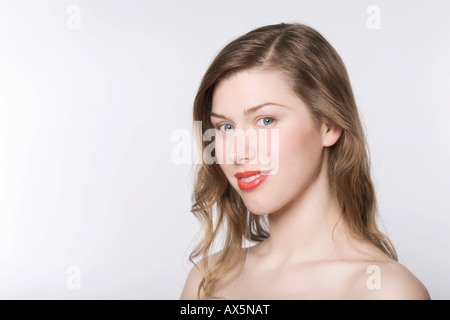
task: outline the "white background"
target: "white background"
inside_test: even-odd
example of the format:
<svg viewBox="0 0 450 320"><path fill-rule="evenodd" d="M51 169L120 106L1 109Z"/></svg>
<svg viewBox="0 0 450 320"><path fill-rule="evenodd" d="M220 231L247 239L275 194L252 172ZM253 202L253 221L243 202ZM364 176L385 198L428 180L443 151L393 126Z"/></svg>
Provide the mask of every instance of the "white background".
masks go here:
<svg viewBox="0 0 450 320"><path fill-rule="evenodd" d="M187 260L199 225L190 212L192 183L189 164L175 165L170 152L178 144L170 139L176 129L191 130L192 103L203 73L218 51L231 40L257 27L280 22L302 22L314 27L326 37L341 55L348 69L369 143L381 217L403 263L425 284L433 299L448 299L450 283L450 168L450 103L450 1L440 1L313 1L99 1L13 1L0 1L0 299L23 299L178 299L190 266ZM371 4L380 7L380 29L368 29L367 22L371 15L366 11ZM71 289L68 268L74 264L80 269L80 288ZM78 30L70 4L80 10Z"/></svg>

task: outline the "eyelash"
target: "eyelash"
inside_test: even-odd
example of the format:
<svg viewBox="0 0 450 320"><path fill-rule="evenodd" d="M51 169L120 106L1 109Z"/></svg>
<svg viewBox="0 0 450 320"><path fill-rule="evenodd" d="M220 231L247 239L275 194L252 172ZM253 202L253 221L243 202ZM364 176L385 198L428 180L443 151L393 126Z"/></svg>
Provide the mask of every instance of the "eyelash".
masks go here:
<svg viewBox="0 0 450 320"><path fill-rule="evenodd" d="M266 126L264 127L266 127L272 124L276 121L274 118L270 117L263 117L257 120L257 121L265 119L269 119L273 120L273 122ZM222 124L215 126L215 130L216 129L220 131L227 132L227 131L220 130L221 127L225 125L231 125L227 123L223 124Z"/></svg>

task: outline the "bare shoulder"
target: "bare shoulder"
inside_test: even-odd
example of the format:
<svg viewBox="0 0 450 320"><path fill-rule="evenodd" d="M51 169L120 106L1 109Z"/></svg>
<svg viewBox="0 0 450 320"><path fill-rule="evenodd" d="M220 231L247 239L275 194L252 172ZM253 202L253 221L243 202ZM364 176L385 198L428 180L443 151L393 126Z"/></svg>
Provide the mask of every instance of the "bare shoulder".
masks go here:
<svg viewBox="0 0 450 320"><path fill-rule="evenodd" d="M205 273L204 264L204 259L193 265L186 279L180 298L182 300L198 300L198 292L199 286L203 278ZM215 253L208 257L212 263L217 257L219 253Z"/></svg>
<svg viewBox="0 0 450 320"><path fill-rule="evenodd" d="M202 271L200 265L202 264L196 264L194 265L193 265L186 279L180 298L182 300L194 300L198 299L198 288L203 276L202 275Z"/></svg>
<svg viewBox="0 0 450 320"><path fill-rule="evenodd" d="M358 299L402 300L429 300L430 296L427 290L420 280L410 271L403 265L393 260L387 261L374 261L370 263L365 263L365 273L360 273L356 276L354 296Z"/></svg>

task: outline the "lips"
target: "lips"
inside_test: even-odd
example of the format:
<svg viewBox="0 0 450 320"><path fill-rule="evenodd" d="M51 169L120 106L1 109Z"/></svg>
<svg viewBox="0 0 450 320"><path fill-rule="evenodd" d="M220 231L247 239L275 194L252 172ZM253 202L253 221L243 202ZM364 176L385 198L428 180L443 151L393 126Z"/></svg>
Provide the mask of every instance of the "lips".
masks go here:
<svg viewBox="0 0 450 320"><path fill-rule="evenodd" d="M244 178L248 178L258 174L266 174L270 172L270 170L268 171L256 170L258 171L251 171L239 172L235 174L236 178L240 179Z"/></svg>
<svg viewBox="0 0 450 320"><path fill-rule="evenodd" d="M241 190L248 191L252 190L259 186L268 176L267 173L271 172L269 171L263 171L260 170L256 171L251 171L239 172L235 174L236 178L238 178L238 185ZM260 175L260 176L250 181L244 181L241 179L247 179L256 175Z"/></svg>

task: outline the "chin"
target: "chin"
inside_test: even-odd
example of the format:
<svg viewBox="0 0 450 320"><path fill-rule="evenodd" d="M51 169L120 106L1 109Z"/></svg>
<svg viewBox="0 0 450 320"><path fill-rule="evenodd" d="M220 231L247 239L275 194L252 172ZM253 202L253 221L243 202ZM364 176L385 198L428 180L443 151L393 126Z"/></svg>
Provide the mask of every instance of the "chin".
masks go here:
<svg viewBox="0 0 450 320"><path fill-rule="evenodd" d="M249 208L247 209L253 214L259 216L267 215L271 213L265 210L263 211L258 211L252 210Z"/></svg>
<svg viewBox="0 0 450 320"><path fill-rule="evenodd" d="M256 215L263 215L271 213L273 208L269 205L274 203L270 198L270 196L265 196L260 193L246 192L240 189L237 185L233 185L233 187L237 192L240 196L246 207L249 211Z"/></svg>
<svg viewBox="0 0 450 320"><path fill-rule="evenodd" d="M253 200L244 200L244 202L248 210L249 211L254 214L257 215L264 215L269 214L272 212L271 208L267 205L265 205L266 201L261 201L255 200L251 199Z"/></svg>

